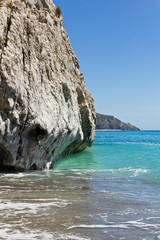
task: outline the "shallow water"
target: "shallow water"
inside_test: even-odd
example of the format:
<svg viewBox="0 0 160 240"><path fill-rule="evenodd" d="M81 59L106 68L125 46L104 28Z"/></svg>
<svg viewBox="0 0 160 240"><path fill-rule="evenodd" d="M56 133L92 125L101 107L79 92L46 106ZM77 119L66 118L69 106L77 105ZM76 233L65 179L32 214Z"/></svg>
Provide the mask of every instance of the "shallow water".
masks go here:
<svg viewBox="0 0 160 240"><path fill-rule="evenodd" d="M96 240L125 239L136 240L140 239L153 240L160 239L160 135L160 131L142 131L140 132L96 132L96 138L93 147L86 150L80 154L73 155L58 162L51 171L40 171L24 173L10 174L0 174L0 239L10 240L14 239L18 240L23 239L87 239Z"/></svg>

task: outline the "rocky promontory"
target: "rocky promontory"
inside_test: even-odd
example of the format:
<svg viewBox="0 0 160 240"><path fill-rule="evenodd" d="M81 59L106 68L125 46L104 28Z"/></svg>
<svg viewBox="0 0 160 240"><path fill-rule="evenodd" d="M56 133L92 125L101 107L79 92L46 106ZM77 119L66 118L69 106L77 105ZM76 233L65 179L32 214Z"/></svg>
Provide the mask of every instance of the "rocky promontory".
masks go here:
<svg viewBox="0 0 160 240"><path fill-rule="evenodd" d="M140 130L140 129L134 126L129 123L125 123L114 117L115 116L105 115L97 113L96 116L97 117L96 124L96 129L99 130L105 130L103 129L110 130L123 130L127 131L128 130L132 130L136 131Z"/></svg>
<svg viewBox="0 0 160 240"><path fill-rule="evenodd" d="M96 116L93 97L86 89L83 76L79 70L79 62L73 51L68 37L63 24L63 18L51 0L40 0L37 2L30 0L24 1L18 0L12 1L4 0L0 0L0 170L16 170L20 171L38 169L44 169L47 164L50 165L60 158L69 154L79 152L92 144L95 134L95 122Z"/></svg>

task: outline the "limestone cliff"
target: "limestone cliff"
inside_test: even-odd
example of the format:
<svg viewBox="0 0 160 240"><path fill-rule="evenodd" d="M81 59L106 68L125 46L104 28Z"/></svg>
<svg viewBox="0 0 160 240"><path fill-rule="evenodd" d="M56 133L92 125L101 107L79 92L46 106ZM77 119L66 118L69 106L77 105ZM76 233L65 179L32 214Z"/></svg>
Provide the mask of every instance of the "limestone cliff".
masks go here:
<svg viewBox="0 0 160 240"><path fill-rule="evenodd" d="M61 157L71 153L79 152L91 145L94 139L95 121L96 117L93 98L91 94L86 90L83 76L79 70L79 63L73 51L68 37L62 22L62 17L57 14L55 6L51 0L40 0L36 3L31 0L25 2L18 0L14 1L0 0L0 170L18 170L22 171L32 169L43 169L48 162L53 162Z"/></svg>

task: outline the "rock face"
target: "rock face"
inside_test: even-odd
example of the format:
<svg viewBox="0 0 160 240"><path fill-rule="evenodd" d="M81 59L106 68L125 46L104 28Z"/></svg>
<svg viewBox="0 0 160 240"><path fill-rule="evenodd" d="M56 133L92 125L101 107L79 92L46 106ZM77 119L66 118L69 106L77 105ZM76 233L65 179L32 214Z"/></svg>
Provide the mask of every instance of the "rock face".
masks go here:
<svg viewBox="0 0 160 240"><path fill-rule="evenodd" d="M58 159L71 153L79 152L91 145L94 139L95 121L96 117L93 98L91 94L86 90L83 76L79 70L79 63L73 51L68 37L62 22L62 17L56 15L55 6L51 0L40 0L36 3L31 0L25 2L18 0L12 2L5 0L0 0L0 170L16 170L21 171L35 169L42 169L52 161L53 163Z"/></svg>
<svg viewBox="0 0 160 240"><path fill-rule="evenodd" d="M105 115L99 114L97 112L96 117L97 115L96 129L98 130L102 129L113 130L136 130L136 131L140 130L140 129L134 126L129 123L126 123L122 122L118 119L114 117L109 115Z"/></svg>

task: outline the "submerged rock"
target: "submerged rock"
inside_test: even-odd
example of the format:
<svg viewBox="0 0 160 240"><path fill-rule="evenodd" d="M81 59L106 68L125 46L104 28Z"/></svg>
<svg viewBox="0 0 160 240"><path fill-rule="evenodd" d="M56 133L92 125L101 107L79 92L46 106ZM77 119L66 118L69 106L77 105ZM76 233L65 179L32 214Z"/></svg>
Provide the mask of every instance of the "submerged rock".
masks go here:
<svg viewBox="0 0 160 240"><path fill-rule="evenodd" d="M95 134L95 121L96 117L93 98L91 94L86 90L83 76L79 70L79 63L73 51L68 37L62 22L62 16L56 16L55 6L51 0L40 0L36 3L30 0L25 2L18 0L11 2L1 0L0 9L0 113L0 170L16 170L21 171L33 169L43 169L50 162L54 163L57 159L70 153L74 153L82 151L93 142Z"/></svg>

